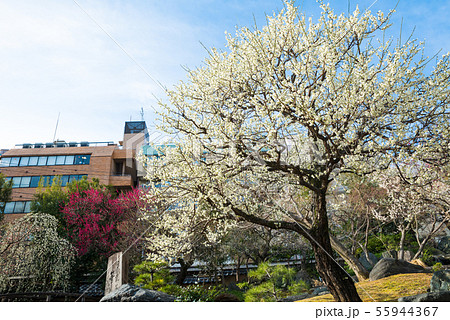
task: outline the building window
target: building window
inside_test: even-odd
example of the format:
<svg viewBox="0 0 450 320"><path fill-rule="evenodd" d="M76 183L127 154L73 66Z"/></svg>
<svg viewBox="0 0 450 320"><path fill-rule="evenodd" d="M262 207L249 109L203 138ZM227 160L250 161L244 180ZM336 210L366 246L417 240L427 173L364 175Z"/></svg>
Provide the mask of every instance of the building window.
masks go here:
<svg viewBox="0 0 450 320"><path fill-rule="evenodd" d="M26 201L25 203L24 212L27 213L31 212L31 201Z"/></svg>
<svg viewBox="0 0 450 320"><path fill-rule="evenodd" d="M21 181L22 177L15 177L13 178L12 179L13 183L12 184L12 188L19 188L20 186Z"/></svg>
<svg viewBox="0 0 450 320"><path fill-rule="evenodd" d="M65 163L65 156L57 156L56 159L56 165L64 165Z"/></svg>
<svg viewBox="0 0 450 320"><path fill-rule="evenodd" d="M75 156L66 156L65 159L65 163L63 164L68 165L73 165L74 163Z"/></svg>
<svg viewBox="0 0 450 320"><path fill-rule="evenodd" d="M88 165L90 162L90 155L70 155L64 156L39 156L25 157L5 157L1 159L0 163L0 167L5 167L28 166L42 166L65 165Z"/></svg>
<svg viewBox="0 0 450 320"><path fill-rule="evenodd" d="M28 166L29 161L29 157L21 157L20 160L19 166Z"/></svg>
<svg viewBox="0 0 450 320"><path fill-rule="evenodd" d="M49 156L47 159L47 166L55 165L56 163L56 156Z"/></svg>
<svg viewBox="0 0 450 320"><path fill-rule="evenodd" d="M11 158L2 158L0 162L0 167L9 167L10 165Z"/></svg>
<svg viewBox="0 0 450 320"><path fill-rule="evenodd" d="M53 184L55 177L60 177L61 181L61 186L65 187L70 182L74 180L80 180L87 176L85 173L80 175L68 175L54 176L56 175L48 176L35 176L13 177L6 177L5 180L8 181L12 180L12 188L37 188L39 185L39 183L42 179L42 185L45 187L51 186Z"/></svg>
<svg viewBox="0 0 450 320"><path fill-rule="evenodd" d="M38 166L45 166L47 163L47 157L45 156L40 156L38 159Z"/></svg>
<svg viewBox="0 0 450 320"><path fill-rule="evenodd" d="M66 186L68 184L70 176L66 175L63 175L61 178L61 184L62 186Z"/></svg>
<svg viewBox="0 0 450 320"><path fill-rule="evenodd" d="M76 156L75 157L74 164L77 165L89 164L90 160L90 155L78 155Z"/></svg>
<svg viewBox="0 0 450 320"><path fill-rule="evenodd" d="M25 202L23 201L19 201L15 203L14 212L15 213L23 213L25 208Z"/></svg>
<svg viewBox="0 0 450 320"><path fill-rule="evenodd" d="M40 176L32 176L34 177L29 177L31 178L29 187L32 188L37 188L39 186L39 182L41 178Z"/></svg>
<svg viewBox="0 0 450 320"><path fill-rule="evenodd" d="M38 162L39 157L30 157L29 160L28 166L35 166L39 163Z"/></svg>
<svg viewBox="0 0 450 320"><path fill-rule="evenodd" d="M6 214L10 214L14 212L14 210L15 202L7 202L5 206L4 214L5 213Z"/></svg>
<svg viewBox="0 0 450 320"><path fill-rule="evenodd" d="M13 167L18 166L20 159L20 157L13 157L12 159L11 157L10 166Z"/></svg>
<svg viewBox="0 0 450 320"><path fill-rule="evenodd" d="M4 212L5 214L22 213L27 213L31 212L31 208L30 210L31 205L31 201L18 201L16 202L7 202L5 206L5 210Z"/></svg>
<svg viewBox="0 0 450 320"><path fill-rule="evenodd" d="M48 187L46 186L51 186L53 181L53 176L44 176L42 177L43 181L43 186Z"/></svg>
<svg viewBox="0 0 450 320"><path fill-rule="evenodd" d="M30 186L31 178L32 177L22 177L20 185L20 188L28 188Z"/></svg>

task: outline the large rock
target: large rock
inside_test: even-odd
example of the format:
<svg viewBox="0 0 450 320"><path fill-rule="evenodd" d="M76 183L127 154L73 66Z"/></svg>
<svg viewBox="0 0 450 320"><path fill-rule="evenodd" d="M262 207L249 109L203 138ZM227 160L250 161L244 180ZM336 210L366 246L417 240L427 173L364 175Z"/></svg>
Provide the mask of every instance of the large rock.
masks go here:
<svg viewBox="0 0 450 320"><path fill-rule="evenodd" d="M368 270L371 270L376 264L379 260L375 255L369 252L368 256L368 260L365 253L362 253L360 258L359 259L359 260L364 267Z"/></svg>
<svg viewBox="0 0 450 320"><path fill-rule="evenodd" d="M389 250L391 251L386 251L382 253L382 258L390 258L397 259L397 251L395 250Z"/></svg>
<svg viewBox="0 0 450 320"><path fill-rule="evenodd" d="M313 296L329 294L330 293L327 287L325 286L322 286L314 288L311 294Z"/></svg>
<svg viewBox="0 0 450 320"><path fill-rule="evenodd" d="M450 236L446 236L442 238L441 238L438 244L437 249L438 249L443 252L447 254L450 254Z"/></svg>
<svg viewBox="0 0 450 320"><path fill-rule="evenodd" d="M408 250L404 250L403 253L403 259L401 260L410 261L411 261L413 256L412 252ZM401 253L401 251L398 251L397 254L397 258L400 259Z"/></svg>
<svg viewBox="0 0 450 320"><path fill-rule="evenodd" d="M387 277L393 275L399 274L420 273L424 273L429 272L425 268L408 262L403 260L398 260L390 258L383 258L378 262L372 270L369 275L370 280L376 280Z"/></svg>
<svg viewBox="0 0 450 320"><path fill-rule="evenodd" d="M133 285L125 284L116 290L104 296L99 302L171 302L175 301L175 297L162 292L151 290L144 289Z"/></svg>
<svg viewBox="0 0 450 320"><path fill-rule="evenodd" d="M441 270L434 273L431 279L430 287L430 291L433 292L437 292L450 291L450 270Z"/></svg>
<svg viewBox="0 0 450 320"><path fill-rule="evenodd" d="M440 255L433 255L434 260L435 262L439 262L443 264L443 265L447 265L450 264L450 254L444 254Z"/></svg>
<svg viewBox="0 0 450 320"><path fill-rule="evenodd" d="M314 296L311 294L306 293L298 295L290 296L280 299L280 302L293 302L303 300Z"/></svg>
<svg viewBox="0 0 450 320"><path fill-rule="evenodd" d="M402 297L397 300L400 302L449 302L450 300L450 291L444 291L440 292L431 292L417 295L413 296Z"/></svg>

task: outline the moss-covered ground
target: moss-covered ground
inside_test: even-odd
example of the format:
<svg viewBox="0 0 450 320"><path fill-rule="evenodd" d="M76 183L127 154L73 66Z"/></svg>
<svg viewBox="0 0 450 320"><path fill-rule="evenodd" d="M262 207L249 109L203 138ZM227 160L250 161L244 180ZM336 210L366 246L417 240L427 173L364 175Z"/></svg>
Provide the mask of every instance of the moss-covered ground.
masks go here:
<svg viewBox="0 0 450 320"><path fill-rule="evenodd" d="M431 273L415 273L413 274L400 274L373 281L369 281L369 280L356 283L356 287L361 299L365 302L372 302L374 301L379 302L396 301L401 297L414 295L427 292L427 290L430 286L430 282L432 275ZM330 302L335 301L330 293L325 295L319 296L299 301L300 302Z"/></svg>

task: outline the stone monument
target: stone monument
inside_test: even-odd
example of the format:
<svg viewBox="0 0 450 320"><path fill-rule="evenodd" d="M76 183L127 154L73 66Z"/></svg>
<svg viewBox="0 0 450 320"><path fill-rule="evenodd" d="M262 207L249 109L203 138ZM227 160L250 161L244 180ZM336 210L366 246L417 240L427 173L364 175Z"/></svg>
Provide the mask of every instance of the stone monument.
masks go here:
<svg viewBox="0 0 450 320"><path fill-rule="evenodd" d="M128 283L128 271L129 267L128 260L128 255L121 252L118 252L108 258L108 264L106 276L105 291L105 295L106 295L118 289L124 284Z"/></svg>

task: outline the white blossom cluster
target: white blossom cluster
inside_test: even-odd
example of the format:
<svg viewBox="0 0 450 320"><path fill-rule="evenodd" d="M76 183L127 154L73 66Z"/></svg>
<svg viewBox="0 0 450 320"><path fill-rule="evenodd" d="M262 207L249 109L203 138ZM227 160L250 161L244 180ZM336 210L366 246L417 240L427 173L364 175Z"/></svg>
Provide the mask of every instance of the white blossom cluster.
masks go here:
<svg viewBox="0 0 450 320"><path fill-rule="evenodd" d="M448 168L431 166L424 163L411 162L403 165L396 168L392 168L386 172L376 175L376 179L381 187L385 189L387 193L387 201L386 206L387 210L374 212L377 219L383 221L396 221L404 225L410 224L416 220L429 220L432 215L438 215L441 222L450 221L450 189L449 172Z"/></svg>
<svg viewBox="0 0 450 320"><path fill-rule="evenodd" d="M68 288L70 271L75 259L76 250L67 240L60 237L57 232L58 221L52 215L41 213L30 213L10 224L4 235L0 239L0 292L21 292L48 291L59 290Z"/></svg>
<svg viewBox="0 0 450 320"><path fill-rule="evenodd" d="M382 37L384 30L389 27L389 14L356 11L349 15L336 15L328 5L322 5L322 15L316 24L299 12L292 2L286 1L284 10L268 19L267 26L253 30L241 28L234 35L226 33L227 45L224 51L212 49L203 66L189 72L189 79L169 92L170 104L161 103L162 131L178 135L177 148L161 148L162 156L147 161L147 180L160 182L160 186L151 191L162 201L173 206L158 216L153 211L147 215L154 225L156 235L148 239L150 249L166 256L188 254L192 248L193 230L201 230L204 236L199 241L216 241L241 220L273 227L287 227L283 223L301 219L301 215L277 200L288 186L290 195L298 195L306 188L320 194L337 174L344 172L366 173L389 167L393 159L402 159L415 154L430 161L438 161L449 148L449 54L443 55L429 75L425 75L426 57L421 56L422 44L414 40L396 44Z"/></svg>

